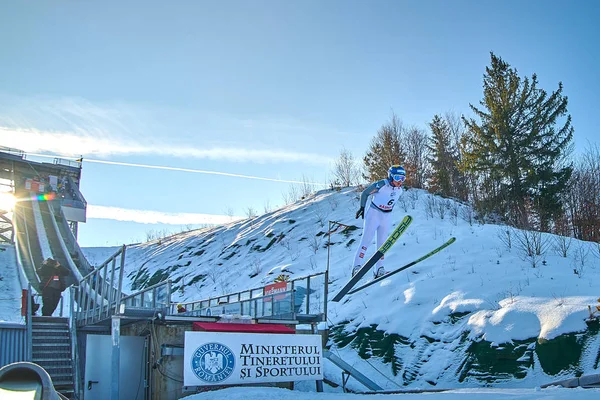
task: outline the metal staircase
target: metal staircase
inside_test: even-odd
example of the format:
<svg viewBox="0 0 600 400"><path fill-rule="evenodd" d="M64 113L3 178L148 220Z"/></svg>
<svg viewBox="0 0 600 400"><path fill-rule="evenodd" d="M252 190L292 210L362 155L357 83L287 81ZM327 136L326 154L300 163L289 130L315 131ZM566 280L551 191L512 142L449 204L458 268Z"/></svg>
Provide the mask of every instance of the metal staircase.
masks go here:
<svg viewBox="0 0 600 400"><path fill-rule="evenodd" d="M32 316L32 361L45 369L51 377L56 390L68 398L73 398L74 394L74 384L73 361L71 338L68 318L52 317L40 317Z"/></svg>

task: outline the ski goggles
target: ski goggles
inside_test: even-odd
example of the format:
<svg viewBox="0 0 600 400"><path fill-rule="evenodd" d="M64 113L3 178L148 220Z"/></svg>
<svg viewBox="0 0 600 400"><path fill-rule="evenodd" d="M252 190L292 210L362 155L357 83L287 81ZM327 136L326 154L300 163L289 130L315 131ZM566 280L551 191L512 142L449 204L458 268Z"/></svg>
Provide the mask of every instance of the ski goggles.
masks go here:
<svg viewBox="0 0 600 400"><path fill-rule="evenodd" d="M402 174L395 174L391 176L394 181L404 182L406 178L406 176Z"/></svg>

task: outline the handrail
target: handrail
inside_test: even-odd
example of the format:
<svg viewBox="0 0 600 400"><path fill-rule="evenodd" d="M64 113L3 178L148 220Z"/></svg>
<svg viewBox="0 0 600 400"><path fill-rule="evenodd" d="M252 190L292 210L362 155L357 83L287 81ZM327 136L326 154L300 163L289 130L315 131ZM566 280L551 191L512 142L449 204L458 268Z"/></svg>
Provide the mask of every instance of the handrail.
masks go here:
<svg viewBox="0 0 600 400"><path fill-rule="evenodd" d="M213 313L234 314L256 318L264 317L295 318L299 316L311 316L317 319L324 319L325 293L321 294L319 290L312 288L322 286L325 291L326 281L322 285L310 283L327 275L324 271L316 274L298 278L288 282L285 291L266 295L264 293L265 286L244 291L197 301L185 302L171 305L169 312L172 315L214 316ZM320 295L316 302L311 302L311 296L316 293ZM177 305L180 305L181 309L177 311ZM300 284L306 282L305 286Z"/></svg>
<svg viewBox="0 0 600 400"><path fill-rule="evenodd" d="M32 318L33 314L31 298L31 286L29 283L28 287L27 298L26 302L27 306L26 315L26 342L27 340L26 347L27 345L26 352L26 360L31 362L33 358L32 355L32 343L33 339L32 330Z"/></svg>
<svg viewBox="0 0 600 400"><path fill-rule="evenodd" d="M117 257L121 256L123 265L126 245L123 245L120 249L99 266L88 273L78 282L77 304L76 319L79 325L84 318L86 324L90 319L95 320L94 311L98 311L98 318L102 318L103 314L110 315L109 309L113 306L113 295L116 298L115 292L120 292L122 287L122 278L117 283L117 288L114 287L114 278L115 262ZM107 280L107 271L110 264L112 264L110 280ZM108 297L105 293L108 292Z"/></svg>
<svg viewBox="0 0 600 400"><path fill-rule="evenodd" d="M171 302L171 280L166 280L132 294L121 298L117 301L105 302L101 305L93 307L86 308L82 311L74 310L73 314L75 319L75 324L81 325L92 324L109 318L115 315L125 315L132 311L148 311L152 314L159 312L167 313Z"/></svg>
<svg viewBox="0 0 600 400"><path fill-rule="evenodd" d="M141 290L133 294L123 297L120 302L120 306L126 306L145 308L162 308L166 309L170 306L171 284L171 280L166 280ZM123 310L119 310L119 314L123 312ZM161 292L164 287L165 292ZM150 295L147 294L151 291Z"/></svg>
<svg viewBox="0 0 600 400"><path fill-rule="evenodd" d="M0 152L8 153L9 154L19 156L22 158L23 158L24 153L25 155L24 151L19 149L7 147L8 146L0 146Z"/></svg>
<svg viewBox="0 0 600 400"><path fill-rule="evenodd" d="M123 314L130 307L155 311L159 308L167 312L171 302L171 281L167 280L141 290L128 296L122 292L125 262L126 247L124 244L120 249L99 266L81 279L78 284L77 301L77 307L74 312L77 325L83 325L97 322L115 315Z"/></svg>
<svg viewBox="0 0 600 400"><path fill-rule="evenodd" d="M77 341L77 333L75 328L76 324L75 315L75 307L74 303L75 295L75 289L72 285L69 289L70 303L69 321L70 329L71 343L72 365L72 370L74 371L74 375L73 379L74 383L74 392L77 396L81 396L80 374L79 363L79 355Z"/></svg>

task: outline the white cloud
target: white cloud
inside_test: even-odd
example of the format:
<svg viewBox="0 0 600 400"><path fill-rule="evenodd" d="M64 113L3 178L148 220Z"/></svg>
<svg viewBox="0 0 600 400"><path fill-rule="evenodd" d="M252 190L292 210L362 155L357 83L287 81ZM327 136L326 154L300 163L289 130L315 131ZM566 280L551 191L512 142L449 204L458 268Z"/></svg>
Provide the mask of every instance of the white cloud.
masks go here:
<svg viewBox="0 0 600 400"><path fill-rule="evenodd" d="M0 144L29 152L48 152L65 156L160 155L177 157L259 163L302 163L314 165L327 165L332 161L330 157L306 151L298 151L300 140L306 139L310 142L308 148L312 148L312 141L306 137L309 129L300 125L286 124L263 120L248 125L248 121L241 121L229 116L199 116L194 113L167 109L143 108L121 104L109 106L99 106L82 99L72 98L58 99L9 97L0 95ZM294 146L287 150L290 138ZM280 141L273 138L288 138Z"/></svg>
<svg viewBox="0 0 600 400"><path fill-rule="evenodd" d="M57 132L41 131L33 129L20 129L0 127L0 142L5 146L22 150L28 153L48 152L68 157L98 155L96 156L123 155L166 155L181 158L191 158L261 163L275 162L302 163L324 165L328 165L332 160L328 157L310 153L294 152L278 149L258 149L227 147L200 148L190 147L176 147L158 143L148 145L114 136L82 134L70 132Z"/></svg>
<svg viewBox="0 0 600 400"><path fill-rule="evenodd" d="M206 224L215 225L225 224L237 220L244 219L244 217L220 215L185 213L167 213L155 211L129 209L114 207L87 205L87 217L91 219L107 219L121 221L127 221L146 224L194 225Z"/></svg>

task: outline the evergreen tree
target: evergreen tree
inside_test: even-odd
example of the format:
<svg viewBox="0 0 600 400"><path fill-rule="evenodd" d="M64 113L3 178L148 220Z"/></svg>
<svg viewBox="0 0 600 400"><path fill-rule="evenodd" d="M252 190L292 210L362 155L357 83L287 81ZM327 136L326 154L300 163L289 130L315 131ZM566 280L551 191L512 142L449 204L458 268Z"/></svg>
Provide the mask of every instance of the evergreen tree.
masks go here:
<svg viewBox="0 0 600 400"><path fill-rule="evenodd" d="M560 196L565 190L573 168L563 163L570 150L573 133L571 118L567 113L567 97L562 94L562 83L558 84L558 89L550 94L538 87L537 76L521 79L515 69L491 52L491 63L484 76L482 109L469 105L480 121L463 118L467 129L463 144L463 167L470 172L477 173L481 200L479 205L484 212L494 211L506 215L510 222L518 226L531 226L531 221L527 208L530 203L537 215L539 228L546 230L552 218L561 213Z"/></svg>
<svg viewBox="0 0 600 400"><path fill-rule="evenodd" d="M450 133L447 124L439 115L435 115L432 121L429 125L432 133L428 147L430 151L430 155L428 160L432 168L432 173L430 181L430 188L432 192L439 193L444 196L450 197L454 195L452 187L453 169L455 169L455 160L452 153Z"/></svg>
<svg viewBox="0 0 600 400"><path fill-rule="evenodd" d="M387 177L387 172L390 166L394 164L401 164L405 157L405 153L402 149L401 144L401 140L402 124L396 115L392 115L391 121L385 124L378 130L377 134L371 141L368 151L363 159L365 167L365 174L364 178L371 182L377 180Z"/></svg>

